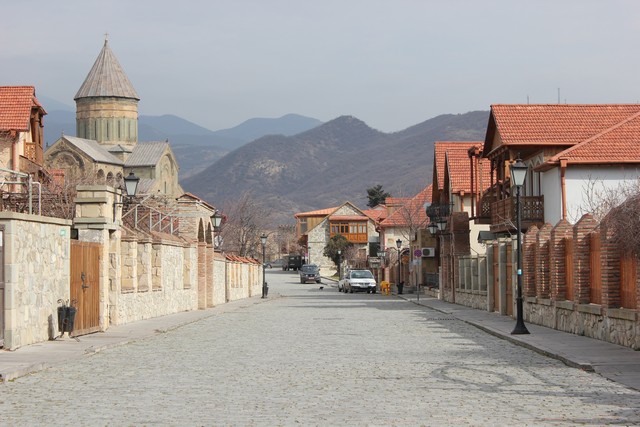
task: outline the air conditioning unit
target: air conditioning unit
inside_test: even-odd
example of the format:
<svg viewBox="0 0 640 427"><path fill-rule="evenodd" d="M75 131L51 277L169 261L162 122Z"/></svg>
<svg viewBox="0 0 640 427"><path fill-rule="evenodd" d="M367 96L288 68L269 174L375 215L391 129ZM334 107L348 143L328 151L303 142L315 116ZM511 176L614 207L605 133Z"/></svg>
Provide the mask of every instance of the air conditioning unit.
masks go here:
<svg viewBox="0 0 640 427"><path fill-rule="evenodd" d="M422 257L435 257L436 253L435 248L433 247L425 247L421 249L422 253Z"/></svg>

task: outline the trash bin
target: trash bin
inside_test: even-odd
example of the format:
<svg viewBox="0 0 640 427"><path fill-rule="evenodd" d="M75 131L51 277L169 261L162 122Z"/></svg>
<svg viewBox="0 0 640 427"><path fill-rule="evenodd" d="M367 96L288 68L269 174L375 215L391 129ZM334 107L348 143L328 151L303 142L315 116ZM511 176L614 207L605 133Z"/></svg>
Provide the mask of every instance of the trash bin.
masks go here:
<svg viewBox="0 0 640 427"><path fill-rule="evenodd" d="M73 331L76 313L77 313L77 309L74 307L70 306L68 307L67 308L67 321L65 325L65 331L70 333Z"/></svg>
<svg viewBox="0 0 640 427"><path fill-rule="evenodd" d="M64 324L66 316L66 306L60 306L57 311L58 317L58 331L62 333L64 332Z"/></svg>
<svg viewBox="0 0 640 427"><path fill-rule="evenodd" d="M397 286L398 294L403 294L403 292L404 282L400 282Z"/></svg>

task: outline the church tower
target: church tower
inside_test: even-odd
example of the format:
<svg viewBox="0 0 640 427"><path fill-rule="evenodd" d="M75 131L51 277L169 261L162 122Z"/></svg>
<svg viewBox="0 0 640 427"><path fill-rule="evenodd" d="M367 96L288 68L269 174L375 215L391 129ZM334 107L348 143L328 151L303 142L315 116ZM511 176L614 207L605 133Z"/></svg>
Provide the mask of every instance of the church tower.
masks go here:
<svg viewBox="0 0 640 427"><path fill-rule="evenodd" d="M131 83L108 45L108 41L105 37L104 45L93 66L74 98L76 102L76 134L79 138L94 140L103 145L122 145L132 147L138 142L138 104L139 98Z"/></svg>

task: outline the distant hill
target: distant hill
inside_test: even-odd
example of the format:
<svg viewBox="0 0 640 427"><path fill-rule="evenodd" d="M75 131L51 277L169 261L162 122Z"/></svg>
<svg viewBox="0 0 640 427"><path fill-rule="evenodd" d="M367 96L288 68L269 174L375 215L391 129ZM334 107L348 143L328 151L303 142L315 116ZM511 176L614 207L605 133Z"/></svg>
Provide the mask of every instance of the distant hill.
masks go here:
<svg viewBox="0 0 640 427"><path fill-rule="evenodd" d="M268 119L260 118L250 119L235 127L217 131L212 131L175 115L149 116L139 116L138 132L140 141L169 141L180 166L180 177L185 178L201 171L229 152L259 137L272 134L291 135L310 129L322 123L318 120L294 114L289 114L280 118ZM57 140L63 132L67 135L76 136L75 112L54 101L49 101L51 105L62 106L63 110L50 110L45 118L44 134L46 143L51 144ZM46 109L46 104L41 100Z"/></svg>
<svg viewBox="0 0 640 427"><path fill-rule="evenodd" d="M242 192L250 190L270 208L278 213L278 222L292 222L294 213L330 207L349 201L364 208L367 202L366 189L379 183L394 196L412 196L432 181L433 149L434 141L484 140L489 111L476 111L463 114L439 116L399 132L389 134L376 131L355 117L343 116L312 129L293 136L264 136L230 153L199 173L180 182L185 190L197 194L217 206L224 206L225 202L238 197Z"/></svg>

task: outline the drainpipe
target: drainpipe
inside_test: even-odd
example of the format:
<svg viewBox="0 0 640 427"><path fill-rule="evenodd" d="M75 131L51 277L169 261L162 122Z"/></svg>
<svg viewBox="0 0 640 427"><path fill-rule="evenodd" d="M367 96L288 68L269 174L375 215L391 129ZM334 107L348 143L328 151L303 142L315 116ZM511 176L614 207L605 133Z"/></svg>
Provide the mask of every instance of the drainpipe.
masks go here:
<svg viewBox="0 0 640 427"><path fill-rule="evenodd" d="M567 214L566 190L565 176L567 165L567 159L560 159L561 186L562 206L562 219L566 220Z"/></svg>

